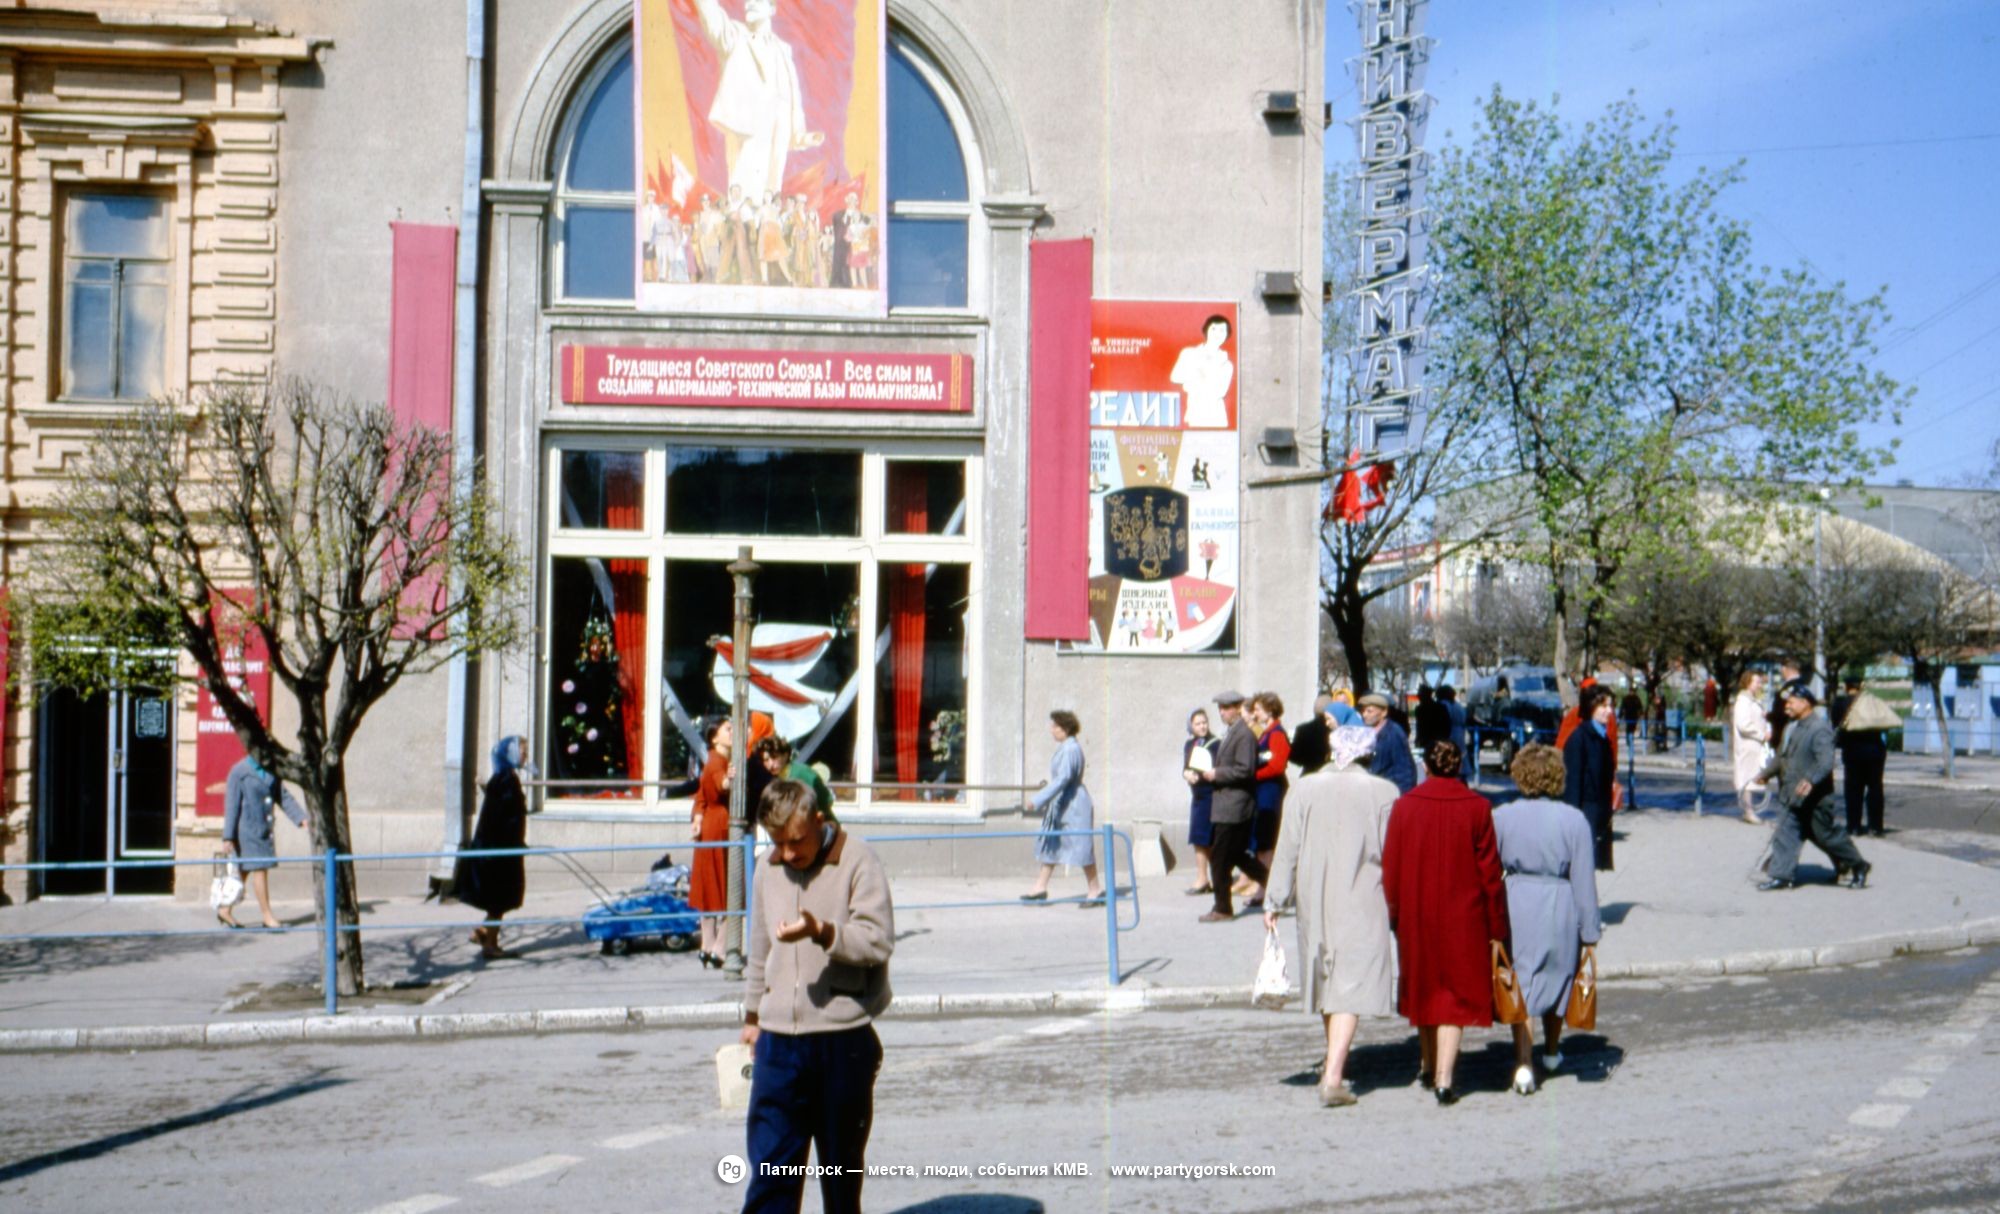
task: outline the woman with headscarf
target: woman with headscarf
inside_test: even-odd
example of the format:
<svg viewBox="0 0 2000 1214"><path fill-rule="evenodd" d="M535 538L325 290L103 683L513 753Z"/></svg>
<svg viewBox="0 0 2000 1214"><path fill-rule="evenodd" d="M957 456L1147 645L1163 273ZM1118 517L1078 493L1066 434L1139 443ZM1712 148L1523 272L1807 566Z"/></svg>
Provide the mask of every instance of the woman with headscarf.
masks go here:
<svg viewBox="0 0 2000 1214"><path fill-rule="evenodd" d="M729 804L730 758L733 748L733 725L725 716L710 723L704 736L708 752L691 811L696 843L726 842L729 837ZM724 933L723 912L727 911L727 858L723 847L695 848L689 887L689 903L702 914L700 925L701 943L697 958L704 967L721 968Z"/></svg>
<svg viewBox="0 0 2000 1214"><path fill-rule="evenodd" d="M1320 1014L1325 1032L1326 1052L1317 1094L1323 1107L1355 1104L1356 1097L1342 1076L1360 1016L1388 1016L1395 1011L1395 961L1383 880L1383 846L1398 791L1392 783L1369 773L1365 760L1375 745L1375 732L1361 725L1336 728L1330 737L1331 765L1302 778L1290 791L1269 880L1264 924L1275 932L1279 911L1291 904L1297 907L1298 969L1307 1011Z"/></svg>
<svg viewBox="0 0 2000 1214"><path fill-rule="evenodd" d="M523 856L461 856L454 867L453 888L458 901L481 910L490 922L474 929L470 937L486 960L509 956L499 945L499 922L506 913L523 905L525 886L525 861ZM526 739L518 734L501 738L490 751L492 774L484 788L481 807L469 846L472 851L525 848L527 803L519 772L525 768Z"/></svg>
<svg viewBox="0 0 2000 1214"><path fill-rule="evenodd" d="M1185 891L1191 896L1212 893L1208 878L1213 825L1210 818L1214 786L1202 777L1203 772L1213 770L1217 740L1213 737L1210 721L1205 708L1197 708L1189 716L1183 750L1183 777L1190 787L1191 794L1188 841L1195 854L1196 883Z"/></svg>
<svg viewBox="0 0 2000 1214"><path fill-rule="evenodd" d="M1459 1099L1452 1079L1463 1028L1492 1024L1492 945L1508 940L1507 908L1489 802L1462 783L1462 753L1448 740L1435 743L1423 756L1429 777L1395 803L1383 849L1384 890L1400 961L1398 1009L1419 1031L1421 1056L1419 1079L1443 1106Z"/></svg>
<svg viewBox="0 0 2000 1214"><path fill-rule="evenodd" d="M1497 849L1505 878L1514 965L1529 1016L1541 1016L1544 1035L1543 1072L1552 1074L1562 1062L1559 1043L1581 949L1592 948L1602 936L1590 825L1580 812L1562 800L1565 781L1563 756L1552 747L1533 743L1519 751L1509 771L1523 797L1493 811ZM1529 1023L1513 1025L1517 1066L1513 1087L1521 1095L1531 1094L1538 1088Z"/></svg>
<svg viewBox="0 0 2000 1214"><path fill-rule="evenodd" d="M1081 724L1073 712L1058 710L1050 713L1050 735L1057 745L1051 760L1050 779L1032 798L1032 807L1044 811L1043 832L1037 843L1038 877L1033 889L1020 900L1027 903L1046 903L1054 867L1058 864L1081 866L1089 889L1082 906L1102 906L1104 895L1097 868L1093 835L1086 833L1094 826L1094 803L1083 785L1084 755L1077 740Z"/></svg>

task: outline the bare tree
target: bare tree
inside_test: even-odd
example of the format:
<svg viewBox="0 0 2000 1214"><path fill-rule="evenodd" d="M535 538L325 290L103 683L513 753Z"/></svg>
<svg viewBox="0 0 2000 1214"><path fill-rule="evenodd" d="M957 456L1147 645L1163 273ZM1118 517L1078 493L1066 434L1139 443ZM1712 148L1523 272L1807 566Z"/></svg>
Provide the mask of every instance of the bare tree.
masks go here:
<svg viewBox="0 0 2000 1214"><path fill-rule="evenodd" d="M1943 744L1945 776L1955 775L1954 746L1941 685L1945 666L1982 644L1992 644L1996 630L1995 593L1941 561L1912 554L1880 564L1871 571L1870 599L1878 615L1884 650L1898 654L1911 666L1913 685L1929 689Z"/></svg>
<svg viewBox="0 0 2000 1214"><path fill-rule="evenodd" d="M1539 578L1531 580L1481 579L1471 594L1457 597L1439 615L1433 632L1440 655L1462 659L1476 668L1491 669L1510 659L1523 659L1543 665L1551 661L1551 599Z"/></svg>
<svg viewBox="0 0 2000 1214"><path fill-rule="evenodd" d="M398 420L385 406L348 403L305 381L287 381L272 387L227 387L192 402L153 401L100 430L60 493L48 520L52 548L33 570L26 609L32 677L43 685L96 688L117 675L105 665L106 645L74 645L75 638L162 638L180 648L253 759L304 794L314 848L351 852L345 756L366 714L406 677L436 670L456 655L506 649L520 640L525 566L516 543L501 531L473 469L453 470L450 435ZM262 639L273 671L296 702L299 720L296 742L282 743L232 682L224 660L247 631ZM364 983L352 865L340 865L334 891L318 890L321 921L339 924L339 990L353 995Z"/></svg>

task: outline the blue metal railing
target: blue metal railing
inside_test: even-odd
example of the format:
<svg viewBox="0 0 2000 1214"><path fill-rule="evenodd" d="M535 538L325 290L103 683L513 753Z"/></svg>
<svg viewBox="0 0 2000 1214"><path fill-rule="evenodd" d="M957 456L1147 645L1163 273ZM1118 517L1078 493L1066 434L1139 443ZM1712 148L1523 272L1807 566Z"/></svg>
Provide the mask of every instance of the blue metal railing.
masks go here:
<svg viewBox="0 0 2000 1214"><path fill-rule="evenodd" d="M0 943L315 933L322 937L321 960L326 1014L338 1012L338 933L457 930L469 927L571 926L585 922L582 915L451 922L339 924L325 911L323 894L317 923L266 927L0 934ZM1132 837L1128 832L1108 824L1088 830L1035 830L881 835L865 839L870 844L1086 836L1099 840L1105 849L1104 863L1108 985L1122 984L1117 935L1138 928L1140 911ZM321 866L322 892L336 889L337 865L371 862L503 857L558 856L627 852L658 852L671 847L694 851L742 847L746 874L754 874L758 841L753 834L738 842L678 842L550 848L521 848L381 853L343 853L330 849L314 855L259 858L261 863ZM0 872L36 872L213 866L219 857L0 864ZM1019 905L1018 899L900 903L901 910L944 910ZM719 917L754 915L755 881L746 878L744 911L701 912ZM1126 881L1120 884L1116 857L1120 840L1125 845ZM1131 922L1122 923L1119 908L1122 901L1131 903ZM1054 901L1082 903L1082 896Z"/></svg>

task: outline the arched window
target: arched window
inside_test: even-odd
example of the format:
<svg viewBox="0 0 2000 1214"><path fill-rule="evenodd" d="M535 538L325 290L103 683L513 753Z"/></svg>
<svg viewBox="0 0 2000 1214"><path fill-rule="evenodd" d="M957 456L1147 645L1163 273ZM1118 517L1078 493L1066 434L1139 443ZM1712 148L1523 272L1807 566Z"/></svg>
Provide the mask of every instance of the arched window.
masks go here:
<svg viewBox="0 0 2000 1214"><path fill-rule="evenodd" d="M984 221L969 188L979 175L968 157L976 150L958 133L966 128L963 114L942 75L914 46L893 38L888 53L888 289L891 309L962 311L974 307ZM633 88L631 43L627 38L610 50L578 90L559 145L552 226L552 294L559 302L628 304L633 298L634 219Z"/></svg>
<svg viewBox="0 0 2000 1214"><path fill-rule="evenodd" d="M606 57L579 90L562 146L556 177L552 289L557 300L630 303L634 296L634 183L632 57L629 39Z"/></svg>

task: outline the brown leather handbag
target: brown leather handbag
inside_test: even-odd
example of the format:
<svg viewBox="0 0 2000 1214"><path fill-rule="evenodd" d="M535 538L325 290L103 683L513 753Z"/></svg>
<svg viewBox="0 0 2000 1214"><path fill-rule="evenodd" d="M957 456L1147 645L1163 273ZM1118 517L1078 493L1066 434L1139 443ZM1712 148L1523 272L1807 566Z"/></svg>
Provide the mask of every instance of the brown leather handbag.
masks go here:
<svg viewBox="0 0 2000 1214"><path fill-rule="evenodd" d="M1597 970L1594 947L1586 945L1583 950L1578 969L1573 981L1564 1023L1571 1029L1585 1031L1594 1030L1597 1013Z"/></svg>
<svg viewBox="0 0 2000 1214"><path fill-rule="evenodd" d="M1496 1022L1509 1025L1526 1023L1528 1016L1524 998L1519 987L1518 980L1505 946L1498 941L1493 941L1492 948L1493 997Z"/></svg>

